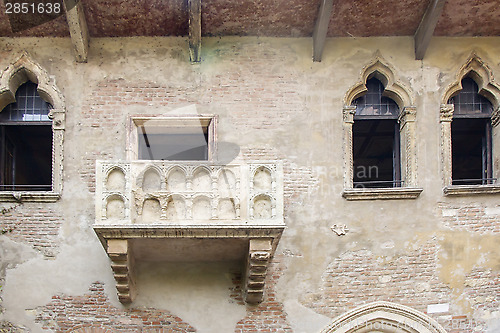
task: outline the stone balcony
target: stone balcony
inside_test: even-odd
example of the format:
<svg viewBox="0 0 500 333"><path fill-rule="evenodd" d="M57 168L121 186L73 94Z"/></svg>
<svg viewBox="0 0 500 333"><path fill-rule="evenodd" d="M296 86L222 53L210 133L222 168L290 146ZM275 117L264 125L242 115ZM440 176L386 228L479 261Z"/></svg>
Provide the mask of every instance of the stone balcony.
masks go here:
<svg viewBox="0 0 500 333"><path fill-rule="evenodd" d="M284 228L283 211L283 178L282 165L277 162L266 162L220 165L207 162L151 161L98 161L96 170L95 219L94 229L110 258L117 285L118 297L122 303L132 303L135 293L134 263L138 261L241 261L245 268L245 300L251 304L262 301L268 264L273 255Z"/></svg>

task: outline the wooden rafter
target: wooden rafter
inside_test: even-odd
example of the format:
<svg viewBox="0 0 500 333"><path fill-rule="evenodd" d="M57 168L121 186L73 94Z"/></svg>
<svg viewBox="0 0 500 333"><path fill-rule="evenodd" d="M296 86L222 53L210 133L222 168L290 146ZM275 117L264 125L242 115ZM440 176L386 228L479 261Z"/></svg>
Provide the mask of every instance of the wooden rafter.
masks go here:
<svg viewBox="0 0 500 333"><path fill-rule="evenodd" d="M64 0L64 3L66 11L66 17L69 27L70 34L72 42L76 55L76 62L87 62L88 57L89 41L89 35L86 21L81 1L77 0Z"/></svg>
<svg viewBox="0 0 500 333"><path fill-rule="evenodd" d="M424 56L433 34L439 18L440 17L446 0L431 0L429 5L416 32L414 37L415 49L415 56L416 60L422 60Z"/></svg>
<svg viewBox="0 0 500 333"><path fill-rule="evenodd" d="M329 24L333 6L333 0L321 0L319 11L316 22L313 34L313 61L320 62L322 58L322 54L324 49Z"/></svg>
<svg viewBox="0 0 500 333"><path fill-rule="evenodd" d="M190 58L191 62L195 63L201 61L201 0L188 0L189 22L189 48Z"/></svg>

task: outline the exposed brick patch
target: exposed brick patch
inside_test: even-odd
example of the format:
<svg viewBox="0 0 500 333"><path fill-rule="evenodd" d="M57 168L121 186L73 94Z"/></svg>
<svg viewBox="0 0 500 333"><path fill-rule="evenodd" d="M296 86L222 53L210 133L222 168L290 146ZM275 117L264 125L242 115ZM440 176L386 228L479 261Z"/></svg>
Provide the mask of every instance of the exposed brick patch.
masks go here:
<svg viewBox="0 0 500 333"><path fill-rule="evenodd" d="M56 207L57 204L41 203L25 203L21 205L13 203L4 203L4 210L0 215L0 230L13 240L27 243L47 257L55 257L59 246L57 239L60 227L63 219Z"/></svg>
<svg viewBox="0 0 500 333"><path fill-rule="evenodd" d="M290 60L290 55L285 52L279 52L270 47L265 43L257 44L240 44L231 48L218 50L220 54L228 54L224 73L216 75L207 82L208 88L206 96L210 98L208 102L220 105L230 111L228 116L235 130L258 130L281 129L289 125L290 121L307 110L306 100L303 94L304 90L303 80L297 79L298 74L285 66L278 66L270 70L269 64L283 64Z"/></svg>
<svg viewBox="0 0 500 333"><path fill-rule="evenodd" d="M362 250L355 252L348 252L333 261L327 269L323 279L324 283L319 292L307 295L302 302L307 306L324 315L333 318L338 316L363 304L382 300L405 305L425 313L429 304L450 303L452 298L452 290L440 281L438 275L438 255L439 247L433 241L429 241L420 248L390 260L386 260L373 255L370 251ZM475 268L466 277L464 294L471 303L474 310L488 310L493 311L499 307L500 301L500 275L490 270ZM429 315L438 321L448 333L474 333L486 331L486 324L472 316L450 312Z"/></svg>
<svg viewBox="0 0 500 333"><path fill-rule="evenodd" d="M457 205L452 205L440 204L438 207L438 212L442 225L448 229L480 233L500 233L500 207L488 207L479 204Z"/></svg>
<svg viewBox="0 0 500 333"><path fill-rule="evenodd" d="M243 299L242 280L242 276L241 272L236 272L232 274L234 275L232 280L233 286L230 290L230 298L235 302L240 305L245 305L245 303Z"/></svg>
<svg viewBox="0 0 500 333"><path fill-rule="evenodd" d="M105 160L106 159L110 159L111 157L109 153L96 151L90 151L85 153L82 163L83 163L82 167L79 171L80 176L82 180L86 183L90 192L93 193L95 192L96 172L95 173L96 164L96 160L101 159Z"/></svg>
<svg viewBox="0 0 500 333"><path fill-rule="evenodd" d="M131 105L150 106L160 106L185 105L191 103L195 103L195 89L192 85L184 87L176 86L166 86L147 81L139 81L131 82L121 79L115 80L106 80L99 82L97 86L87 99L82 107L82 125L89 127L96 127L111 128L116 126L123 128L127 114L124 114L122 107Z"/></svg>
<svg viewBox="0 0 500 333"><path fill-rule="evenodd" d="M451 291L445 284L441 283L437 275L438 247L434 242L428 242L420 248L404 255L387 260L374 256L370 251L362 250L355 252L348 252L335 259L326 270L323 280L324 282L320 292L309 296L304 303L319 313L333 318L362 304L383 300L405 305L424 312L429 304L449 302Z"/></svg>
<svg viewBox="0 0 500 333"><path fill-rule="evenodd" d="M123 112L123 108L132 105L160 107L165 106L182 106L195 103L198 96L193 87L173 87L160 85L153 82L145 81L129 82L122 79L101 81L84 102L82 109L81 125L87 135L93 135L93 129L99 129L96 135L101 136L101 130L108 131L113 130L124 131L128 114ZM100 159L111 159L118 158L109 151L103 150L106 145L101 145L100 150L87 149L82 159L82 165L79 169L80 176L87 185L91 193L95 193L95 160ZM158 114L145 114L149 109L144 107L144 114L133 114L144 116L162 116ZM127 142L122 142L123 150ZM112 146L117 144L113 141Z"/></svg>
<svg viewBox="0 0 500 333"><path fill-rule="evenodd" d="M500 273L496 272L491 269L475 268L465 277L465 292L474 309L477 310L497 311L500 307Z"/></svg>
<svg viewBox="0 0 500 333"><path fill-rule="evenodd" d="M72 296L60 295L52 297L52 302L40 309L35 322L42 324L42 328L56 332L151 332L197 332L194 328L175 315L167 311L150 308L138 309L119 309L113 306L104 292L103 284L95 281L90 288L90 293L80 296Z"/></svg>
<svg viewBox="0 0 500 333"><path fill-rule="evenodd" d="M277 255L276 254L269 266L266 281L266 291L263 302L256 306L247 305L247 316L238 322L235 329L235 333L254 332L292 332L292 329L287 320L287 316L282 303L277 300L275 288L278 280L282 274L284 267L281 256Z"/></svg>
<svg viewBox="0 0 500 333"><path fill-rule="evenodd" d="M286 212L290 212L292 208L303 201L306 195L314 191L313 189L319 187L319 180L314 175L312 169L306 166L300 166L287 160L283 155L270 148L243 148L241 151L243 159L250 161L268 161L283 160L283 172L284 210Z"/></svg>
<svg viewBox="0 0 500 333"><path fill-rule="evenodd" d="M285 162L283 167L284 169L284 200L286 205L296 205L302 202L306 194L313 192L313 190L319 186L319 180L314 175L310 167L300 166L294 163Z"/></svg>

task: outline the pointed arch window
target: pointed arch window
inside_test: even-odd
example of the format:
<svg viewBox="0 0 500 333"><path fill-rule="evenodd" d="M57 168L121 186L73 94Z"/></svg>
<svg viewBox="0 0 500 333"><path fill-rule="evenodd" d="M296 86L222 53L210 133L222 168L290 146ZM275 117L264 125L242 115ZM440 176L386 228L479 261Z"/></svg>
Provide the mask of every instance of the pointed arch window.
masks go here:
<svg viewBox="0 0 500 333"><path fill-rule="evenodd" d="M52 121L48 118L52 106L41 98L37 91L37 85L31 81L27 81L18 88L15 95L15 102L8 105L0 112L0 191L52 191L52 160L53 142Z"/></svg>
<svg viewBox="0 0 500 333"><path fill-rule="evenodd" d="M352 131L353 147L353 188L373 188L400 187L402 182L401 177L400 154L400 132L398 118L400 112L397 103L388 97L383 96L384 86L377 78L373 77L366 81L367 92L353 101L353 105L356 107Z"/></svg>
<svg viewBox="0 0 500 333"><path fill-rule="evenodd" d="M416 186L417 181L416 131L415 126L417 110L413 102L411 91L396 80L393 68L378 55L375 60L365 67L358 82L349 89L344 97L343 118L344 152L344 190L341 195L348 200L387 200L414 199L418 198L423 189Z"/></svg>
<svg viewBox="0 0 500 333"><path fill-rule="evenodd" d="M492 157L492 125L491 118L493 107L489 101L478 93L479 88L475 81L470 77L464 77L461 82L462 90L448 100L448 104L453 104L454 108L453 117L451 125L452 159L452 185L480 185L491 184L496 180L493 178Z"/></svg>

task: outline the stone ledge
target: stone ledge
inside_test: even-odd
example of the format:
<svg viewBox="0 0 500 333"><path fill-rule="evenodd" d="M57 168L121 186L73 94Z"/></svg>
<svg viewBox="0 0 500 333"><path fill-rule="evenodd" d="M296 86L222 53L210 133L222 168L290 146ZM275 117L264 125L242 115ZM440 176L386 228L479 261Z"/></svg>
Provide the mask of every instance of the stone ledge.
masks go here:
<svg viewBox="0 0 500 333"><path fill-rule="evenodd" d="M6 191L2 191L0 194L0 202L44 202L48 203L57 202L61 197L60 193L52 192L38 192Z"/></svg>
<svg viewBox="0 0 500 333"><path fill-rule="evenodd" d="M107 239L122 239L145 238L241 238L245 239L250 238L272 238L277 241L285 229L285 225L265 226L252 226L230 225L221 226L207 225L113 225L100 225L94 224L93 229L99 237L102 242Z"/></svg>
<svg viewBox="0 0 500 333"><path fill-rule="evenodd" d="M395 200L412 199L416 199L424 189L420 188L382 188L368 189L352 189L344 190L342 195L345 199L350 201L361 200Z"/></svg>
<svg viewBox="0 0 500 333"><path fill-rule="evenodd" d="M443 191L444 195L449 196L460 196L479 195L483 195L500 194L500 185L453 185L451 186L444 187Z"/></svg>

